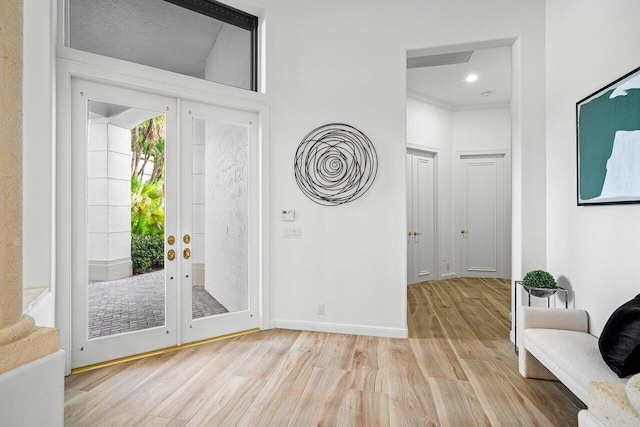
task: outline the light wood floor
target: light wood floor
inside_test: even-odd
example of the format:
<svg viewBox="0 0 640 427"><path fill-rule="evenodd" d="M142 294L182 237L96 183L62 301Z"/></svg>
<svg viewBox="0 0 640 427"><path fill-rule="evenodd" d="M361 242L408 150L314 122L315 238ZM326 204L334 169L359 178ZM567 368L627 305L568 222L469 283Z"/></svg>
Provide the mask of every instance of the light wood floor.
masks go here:
<svg viewBox="0 0 640 427"><path fill-rule="evenodd" d="M269 330L70 376L66 379L65 420L67 425L98 426L106 425L175 426L335 426L440 425L569 426L577 424L577 411L584 406L563 386L555 382L522 379L517 370L517 359L508 338L510 286L501 280L455 279L411 285L408 290L410 340L284 330Z"/></svg>

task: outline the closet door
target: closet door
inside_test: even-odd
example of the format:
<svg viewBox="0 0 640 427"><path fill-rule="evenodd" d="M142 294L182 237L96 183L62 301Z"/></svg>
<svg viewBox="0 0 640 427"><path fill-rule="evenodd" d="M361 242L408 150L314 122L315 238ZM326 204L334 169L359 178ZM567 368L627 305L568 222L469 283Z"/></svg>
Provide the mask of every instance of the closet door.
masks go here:
<svg viewBox="0 0 640 427"><path fill-rule="evenodd" d="M433 155L425 153L407 153L408 182L408 234L407 238L408 246L408 284L418 283L435 279L435 192L434 159Z"/></svg>

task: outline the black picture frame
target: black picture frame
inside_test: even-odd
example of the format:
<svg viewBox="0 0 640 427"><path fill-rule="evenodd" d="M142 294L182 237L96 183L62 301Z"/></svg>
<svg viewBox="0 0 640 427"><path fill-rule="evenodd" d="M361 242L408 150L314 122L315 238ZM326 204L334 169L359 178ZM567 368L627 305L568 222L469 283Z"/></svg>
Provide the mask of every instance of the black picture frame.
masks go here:
<svg viewBox="0 0 640 427"><path fill-rule="evenodd" d="M576 103L576 124L577 206L640 203L640 66Z"/></svg>

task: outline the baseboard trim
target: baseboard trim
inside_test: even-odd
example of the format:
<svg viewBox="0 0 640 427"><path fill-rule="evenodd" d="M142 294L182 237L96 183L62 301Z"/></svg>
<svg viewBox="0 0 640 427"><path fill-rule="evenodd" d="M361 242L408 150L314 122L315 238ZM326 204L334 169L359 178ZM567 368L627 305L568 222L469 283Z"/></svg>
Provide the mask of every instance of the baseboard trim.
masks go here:
<svg viewBox="0 0 640 427"><path fill-rule="evenodd" d="M441 275L441 280L452 279L450 278L455 278L455 273L446 273Z"/></svg>
<svg viewBox="0 0 640 427"><path fill-rule="evenodd" d="M354 335L361 335L381 337L400 338L408 338L408 328L395 328L367 326L344 324L317 322L306 322L286 320L275 320L270 323L273 328L297 330L321 332L338 333Z"/></svg>

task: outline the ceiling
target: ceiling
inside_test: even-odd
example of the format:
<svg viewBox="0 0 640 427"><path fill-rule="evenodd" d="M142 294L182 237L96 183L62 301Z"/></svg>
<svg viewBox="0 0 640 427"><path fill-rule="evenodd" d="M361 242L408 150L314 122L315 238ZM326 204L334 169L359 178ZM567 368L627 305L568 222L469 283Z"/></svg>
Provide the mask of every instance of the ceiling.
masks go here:
<svg viewBox="0 0 640 427"><path fill-rule="evenodd" d="M69 0L69 38L71 47L90 52L192 76L203 78L206 60L224 23L215 19L164 1L152 0Z"/></svg>
<svg viewBox="0 0 640 427"><path fill-rule="evenodd" d="M417 96L436 105L453 110L492 106L504 106L510 104L511 92L511 70L510 47L500 47L496 48L475 50L467 63L414 68L408 68L407 73L407 88L410 95ZM466 77L473 73L479 77L475 82L469 83L465 81ZM415 59L417 55L409 51L409 57ZM482 96L482 92L492 92L487 96ZM443 55L433 55L437 60ZM429 58L422 58L424 63L428 62Z"/></svg>

